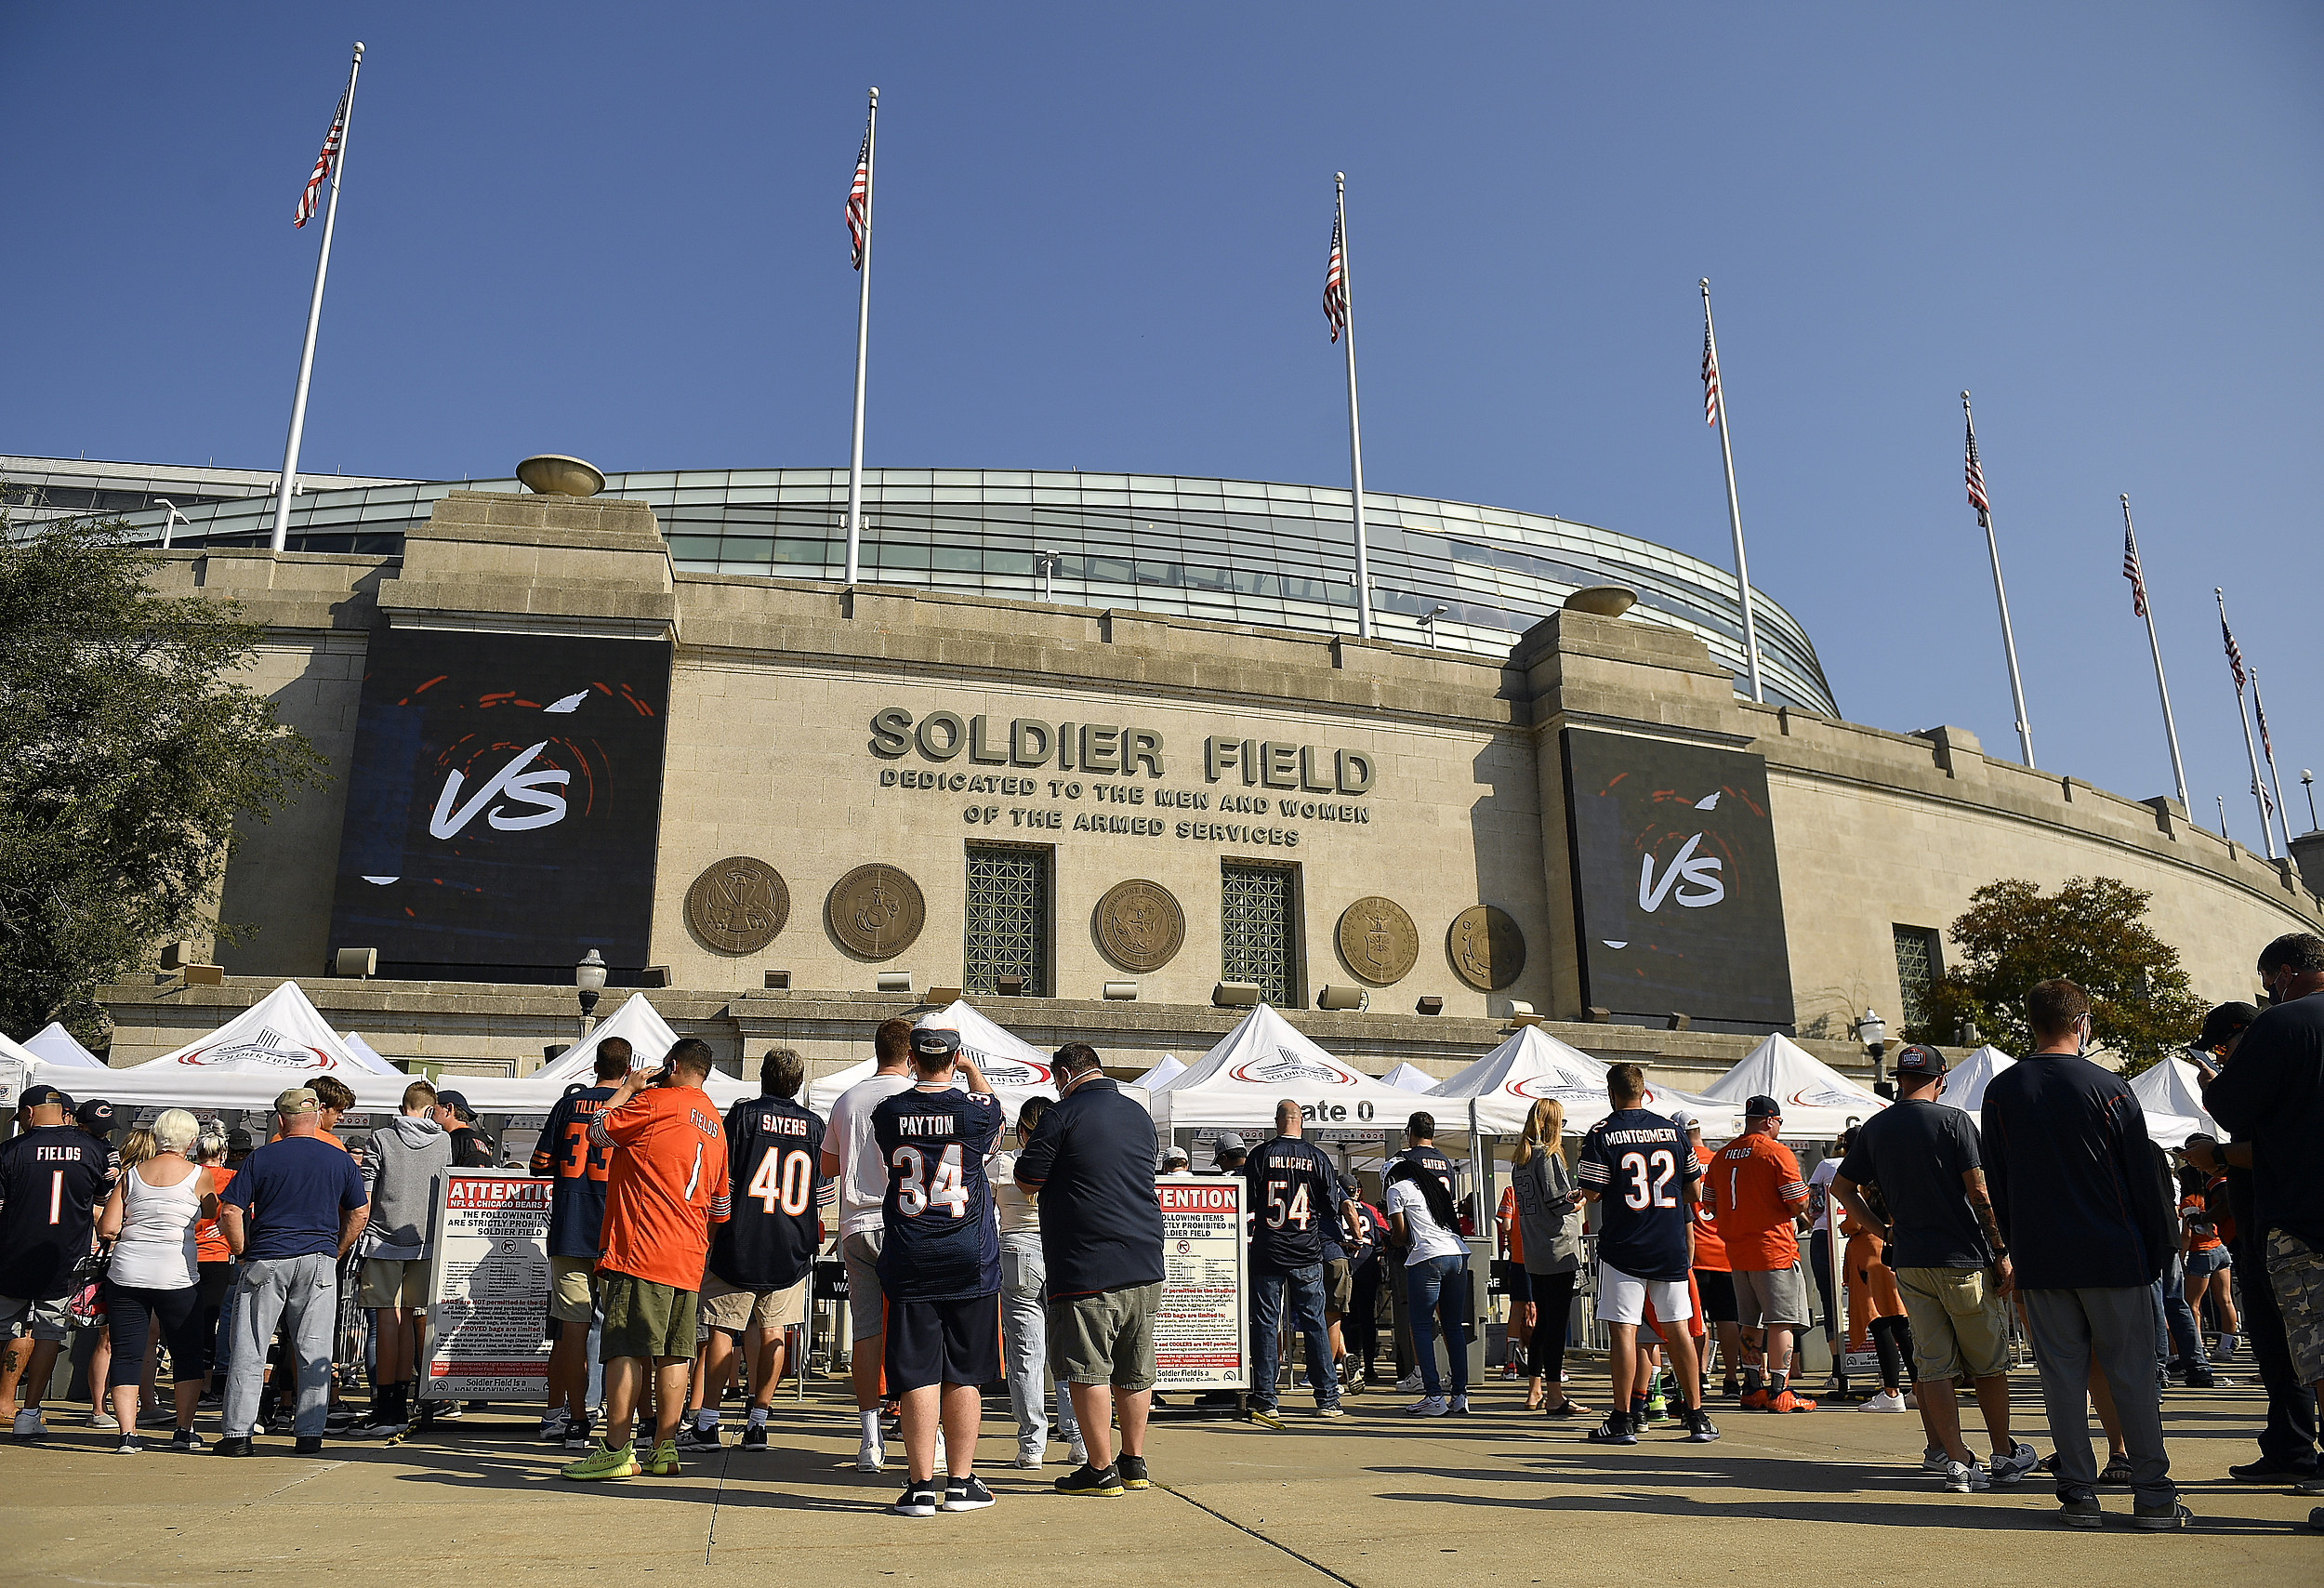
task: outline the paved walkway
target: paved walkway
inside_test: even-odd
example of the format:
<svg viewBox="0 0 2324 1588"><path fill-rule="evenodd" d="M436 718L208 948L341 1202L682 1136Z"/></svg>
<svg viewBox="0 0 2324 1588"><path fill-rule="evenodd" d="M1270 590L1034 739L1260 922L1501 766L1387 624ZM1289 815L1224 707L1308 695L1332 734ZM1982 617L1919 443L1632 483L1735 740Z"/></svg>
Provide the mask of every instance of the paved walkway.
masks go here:
<svg viewBox="0 0 2324 1588"><path fill-rule="evenodd" d="M2248 1459L2260 1397L2250 1389L2172 1393L2171 1451L2197 1527L2171 1536L2129 1531L2127 1490L2106 1495L2111 1526L2097 1535L2060 1528L2046 1481L1974 1497L1947 1494L1919 1472L1919 1419L1834 1409L1788 1418L1717 1410L1725 1438L1700 1448L1655 1433L1637 1448L1601 1449L1582 1442L1583 1427L1525 1417L1514 1388L1488 1387L1474 1417L1421 1423L1397 1415L1403 1397L1360 1396L1347 1420L1274 1432L1218 1421L1159 1423L1148 1452L1159 1489L1114 1500L1069 1500L1046 1491L1062 1465L1034 1476L1005 1467L1014 1431L989 1415L981 1453L999 1503L985 1513L914 1521L885 1513L901 1479L853 1474L854 1422L836 1383L804 1407L779 1407L771 1452L688 1456L683 1477L582 1487L554 1477L564 1452L529 1442L533 1423L470 1416L446 1436L384 1448L334 1441L323 1458L299 1459L275 1438L253 1460L111 1455L111 1436L68 1423L42 1449L0 1446L0 1581L130 1584L346 1575L499 1588L682 1575L690 1581L1072 1584L1353 1584L1355 1588L1665 1581L1934 1585L2324 1581L2324 1537L2304 1528L2312 1502L2226 1481L2224 1467ZM2017 1411L2037 1446L2049 1449L2029 1375L2020 1374ZM1603 1401L1603 1382L1574 1386L1581 1399Z"/></svg>

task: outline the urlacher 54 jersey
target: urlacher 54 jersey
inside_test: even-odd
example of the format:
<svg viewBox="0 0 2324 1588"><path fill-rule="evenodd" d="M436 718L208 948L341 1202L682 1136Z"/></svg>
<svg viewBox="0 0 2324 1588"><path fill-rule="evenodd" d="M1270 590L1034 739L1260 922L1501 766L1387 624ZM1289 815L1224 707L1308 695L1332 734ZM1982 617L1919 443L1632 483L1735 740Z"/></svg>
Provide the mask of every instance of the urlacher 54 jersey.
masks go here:
<svg viewBox="0 0 2324 1588"><path fill-rule="evenodd" d="M1586 1132L1575 1174L1578 1184L1599 1194L1600 1227L1598 1252L1601 1260L1631 1277L1648 1281L1684 1282L1689 1273L1688 1213L1683 1187L1704 1174L1684 1131L1670 1118L1634 1107L1612 1113Z"/></svg>
<svg viewBox="0 0 2324 1588"><path fill-rule="evenodd" d="M809 1272L818 1242L817 1194L821 1186L816 1170L825 1132L824 1121L793 1101L764 1096L734 1104L724 1118L733 1197L732 1217L716 1231L709 1261L709 1270L731 1286L748 1290L788 1290Z"/></svg>
<svg viewBox="0 0 2324 1588"><path fill-rule="evenodd" d="M997 1142L1005 1118L1000 1103L990 1095L912 1089L882 1100L871 1114L872 1130L889 1177L882 1206L885 1237L878 1268L883 1292L899 1301L945 1301L997 1294L1001 1286L998 1238L985 1162Z"/></svg>
<svg viewBox="0 0 2324 1588"><path fill-rule="evenodd" d="M1248 1198L1253 1215L1250 1252L1253 1267L1278 1273L1324 1262L1327 1226L1336 1224L1339 1181L1330 1164L1318 1149L1300 1138L1279 1136L1261 1145L1248 1158L1243 1172L1249 1185Z"/></svg>

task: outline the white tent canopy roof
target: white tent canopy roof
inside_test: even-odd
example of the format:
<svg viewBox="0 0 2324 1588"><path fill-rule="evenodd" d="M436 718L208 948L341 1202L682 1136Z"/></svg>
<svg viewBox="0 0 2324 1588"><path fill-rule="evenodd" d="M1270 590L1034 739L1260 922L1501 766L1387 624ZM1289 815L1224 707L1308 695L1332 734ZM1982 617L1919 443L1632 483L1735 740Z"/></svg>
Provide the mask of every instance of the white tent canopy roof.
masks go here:
<svg viewBox="0 0 2324 1588"><path fill-rule="evenodd" d="M1370 1077L1326 1052L1264 1002L1256 1007L1197 1062L1152 1096L1157 1121L1165 1130L1229 1130L1272 1135L1276 1101L1290 1097L1310 1109L1310 1135L1356 1132L1370 1136L1398 1129L1412 1110L1415 1094Z"/></svg>
<svg viewBox="0 0 2324 1588"><path fill-rule="evenodd" d="M2224 1141L2227 1135L2202 1105L2199 1073L2191 1063L2174 1054L2170 1054L2128 1082L2146 1115L2150 1137L2166 1147L2182 1146L2189 1135L2203 1133Z"/></svg>
<svg viewBox="0 0 2324 1588"><path fill-rule="evenodd" d="M1789 1138L1813 1140L1834 1140L1851 1117L1860 1120L1887 1106L1887 1101L1814 1058L1780 1034L1771 1034L1741 1061L1702 1091L1706 1098L1731 1105L1739 1111L1752 1095L1774 1097L1782 1110L1782 1131Z"/></svg>
<svg viewBox="0 0 2324 1588"><path fill-rule="evenodd" d="M1177 1077L1184 1073L1187 1067L1170 1053L1165 1053L1140 1079L1139 1083L1150 1093L1164 1089Z"/></svg>
<svg viewBox="0 0 2324 1588"><path fill-rule="evenodd" d="M1053 1099L1056 1095L1050 1058L974 1009L965 999L921 1017L915 1025L957 1030L963 1052L974 1060L1000 1099L1012 1122L1026 1099L1037 1095ZM811 1083L807 1105L825 1118L841 1093L876 1072L876 1060L868 1059Z"/></svg>
<svg viewBox="0 0 2324 1588"><path fill-rule="evenodd" d="M374 1073L384 1075L402 1075L405 1073L379 1054L357 1033L343 1033L342 1041L357 1062Z"/></svg>
<svg viewBox="0 0 2324 1588"><path fill-rule="evenodd" d="M1492 1136L1520 1135L1535 1101L1552 1098L1565 1105L1566 1133L1578 1135L1611 1111L1605 1087L1607 1065L1530 1025L1522 1027L1482 1058L1435 1088L1432 1095L1450 1101L1476 1100L1478 1129ZM1708 1138L1716 1140L1734 1133L1736 1108L1723 1102L1649 1083L1644 1106L1662 1114L1680 1107L1701 1121Z"/></svg>
<svg viewBox="0 0 2324 1588"><path fill-rule="evenodd" d="M59 1022L52 1022L19 1046L34 1058L53 1065L101 1069L107 1067L104 1062L80 1043Z"/></svg>
<svg viewBox="0 0 2324 1588"><path fill-rule="evenodd" d="M1940 1101L1961 1109L1975 1118L1980 1112L1987 1089L1996 1077L2014 1065L2015 1058L1988 1044L1979 1048L1949 1068Z"/></svg>
<svg viewBox="0 0 2324 1588"><path fill-rule="evenodd" d="M279 1092L329 1074L354 1090L358 1110L392 1110L398 1106L407 1078L399 1073L380 1075L364 1066L317 1012L297 983L287 981L219 1028L171 1052L139 1065L104 1071L100 1079L81 1066L43 1064L34 1076L78 1096L101 1095L120 1105L259 1109L271 1107Z"/></svg>
<svg viewBox="0 0 2324 1588"><path fill-rule="evenodd" d="M1416 1093L1433 1092L1438 1084L1437 1078L1408 1062L1402 1062L1378 1079L1385 1084Z"/></svg>
<svg viewBox="0 0 2324 1588"><path fill-rule="evenodd" d="M552 1102L569 1081L593 1084L595 1057L600 1047L609 1038L619 1037L632 1043L631 1069L658 1067L668 1048L679 1039L679 1036L641 993L634 992L613 1015L598 1024L589 1034L528 1077L522 1078L525 1082L556 1083L550 1093Z"/></svg>

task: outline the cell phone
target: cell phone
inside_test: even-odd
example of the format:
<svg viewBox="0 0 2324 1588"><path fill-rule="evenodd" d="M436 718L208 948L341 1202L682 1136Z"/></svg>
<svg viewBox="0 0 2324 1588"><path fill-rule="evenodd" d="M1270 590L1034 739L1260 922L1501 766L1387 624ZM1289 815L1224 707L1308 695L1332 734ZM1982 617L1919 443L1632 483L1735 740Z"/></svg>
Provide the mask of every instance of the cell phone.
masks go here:
<svg viewBox="0 0 2324 1588"><path fill-rule="evenodd" d="M672 1084L674 1078L674 1068L667 1062L651 1076L646 1084L650 1086L661 1087Z"/></svg>

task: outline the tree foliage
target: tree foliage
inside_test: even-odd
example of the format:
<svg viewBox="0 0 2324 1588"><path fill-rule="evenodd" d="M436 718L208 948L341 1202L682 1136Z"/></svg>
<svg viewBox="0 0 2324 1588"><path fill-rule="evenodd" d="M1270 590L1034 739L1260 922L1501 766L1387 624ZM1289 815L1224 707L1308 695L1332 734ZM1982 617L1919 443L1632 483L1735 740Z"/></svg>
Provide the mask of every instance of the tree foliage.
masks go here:
<svg viewBox="0 0 2324 1588"><path fill-rule="evenodd" d="M15 538L0 514L0 1029L21 1035L57 1018L94 1047L108 1039L95 989L148 963L157 943L234 931L212 913L238 817L264 820L301 785L322 780L324 762L306 738L279 722L272 704L232 678L250 659L264 631L225 602L155 594L146 580L156 560L120 544L118 523L74 523Z"/></svg>
<svg viewBox="0 0 2324 1588"><path fill-rule="evenodd" d="M2041 979L2066 977L2083 988L2093 999L2093 1042L2126 1057L2125 1072L2134 1074L2195 1037L2206 1009L2180 964L2179 953L2144 923L2151 893L2114 879L2076 877L2047 896L2033 881L2001 879L1975 890L1970 908L1952 923L1950 936L1964 959L1931 987L1926 1019L1906 1030L1907 1040L1950 1043L1961 1022L1972 1022L1996 1045L2021 1055L2033 1046L2023 1011L2026 991Z"/></svg>

